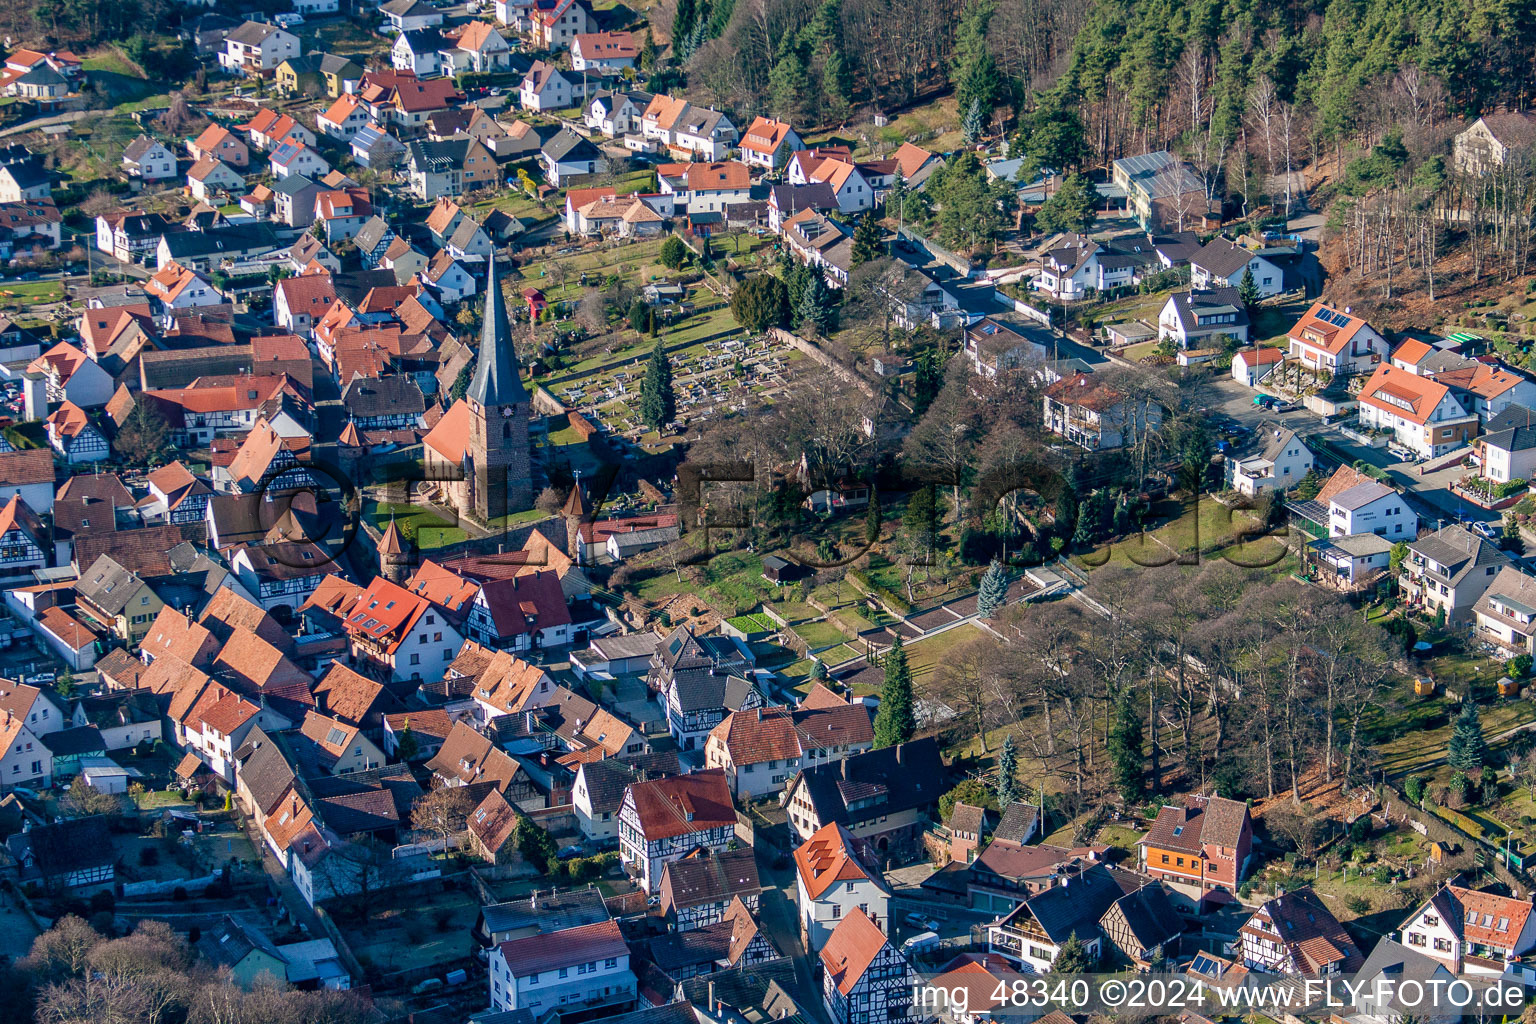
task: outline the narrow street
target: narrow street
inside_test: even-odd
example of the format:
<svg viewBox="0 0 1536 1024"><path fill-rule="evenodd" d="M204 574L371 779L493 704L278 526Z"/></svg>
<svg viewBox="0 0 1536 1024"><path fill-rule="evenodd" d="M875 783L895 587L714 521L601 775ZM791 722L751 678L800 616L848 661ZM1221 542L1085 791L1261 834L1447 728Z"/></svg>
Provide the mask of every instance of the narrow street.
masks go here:
<svg viewBox="0 0 1536 1024"><path fill-rule="evenodd" d="M793 863L783 869L774 869L772 862L775 852L771 846L764 844L754 848L760 877L765 889L761 896L759 915L760 923L773 945L793 960L799 992L795 993L796 1002L802 1013L815 1024L827 1024L825 1010L817 983L813 960L800 942L795 894L796 878Z"/></svg>

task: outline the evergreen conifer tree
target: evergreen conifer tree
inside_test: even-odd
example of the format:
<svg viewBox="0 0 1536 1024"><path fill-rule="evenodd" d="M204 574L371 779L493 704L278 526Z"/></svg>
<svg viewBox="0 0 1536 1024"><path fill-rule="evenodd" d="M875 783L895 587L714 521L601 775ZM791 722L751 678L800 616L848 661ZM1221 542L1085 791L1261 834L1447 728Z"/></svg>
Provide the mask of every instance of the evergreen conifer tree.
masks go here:
<svg viewBox="0 0 1536 1024"><path fill-rule="evenodd" d="M1481 728L1480 718L1476 705L1469 697L1463 701L1462 710L1454 722L1453 731L1448 744L1447 761L1452 768L1464 773L1475 774L1480 772L1488 753L1488 747Z"/></svg>
<svg viewBox="0 0 1536 1024"><path fill-rule="evenodd" d="M1017 781L1018 761L1013 737L1010 733L1005 739L999 755L996 792L999 808L1004 810L1019 797Z"/></svg>
<svg viewBox="0 0 1536 1024"><path fill-rule="evenodd" d="M856 225L852 241L851 264L855 267L885 256L881 230L872 211L866 213Z"/></svg>
<svg viewBox="0 0 1536 1024"><path fill-rule="evenodd" d="M648 364L642 383L640 410L642 420L654 430L675 419L675 398L670 361L659 339Z"/></svg>
<svg viewBox="0 0 1536 1024"><path fill-rule="evenodd" d="M898 633L885 660L885 678L879 706L874 723L874 745L878 748L906 742L912 738L916 728L911 675L901 637Z"/></svg>
<svg viewBox="0 0 1536 1024"><path fill-rule="evenodd" d="M1245 307L1251 308L1257 305L1261 298L1251 266L1245 268L1238 289L1240 299Z"/></svg>
<svg viewBox="0 0 1536 1024"><path fill-rule="evenodd" d="M977 612L979 617L985 619L991 619L1005 602L1008 584L1005 571L1000 561L994 558L990 564L980 583Z"/></svg>

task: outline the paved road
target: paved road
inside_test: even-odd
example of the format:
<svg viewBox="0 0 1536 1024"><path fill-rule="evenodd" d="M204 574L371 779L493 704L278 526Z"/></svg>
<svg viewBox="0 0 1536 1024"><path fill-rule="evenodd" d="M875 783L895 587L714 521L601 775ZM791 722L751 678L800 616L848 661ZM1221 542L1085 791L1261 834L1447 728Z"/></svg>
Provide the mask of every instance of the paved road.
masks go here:
<svg viewBox="0 0 1536 1024"><path fill-rule="evenodd" d="M799 991L796 995L796 1003L813 1024L826 1024L826 1018L810 956L800 942L795 897L795 875L793 866L777 870L772 863L775 853L771 846L764 844L755 848L760 878L766 887L760 898L759 918L762 927L779 951L793 960Z"/></svg>

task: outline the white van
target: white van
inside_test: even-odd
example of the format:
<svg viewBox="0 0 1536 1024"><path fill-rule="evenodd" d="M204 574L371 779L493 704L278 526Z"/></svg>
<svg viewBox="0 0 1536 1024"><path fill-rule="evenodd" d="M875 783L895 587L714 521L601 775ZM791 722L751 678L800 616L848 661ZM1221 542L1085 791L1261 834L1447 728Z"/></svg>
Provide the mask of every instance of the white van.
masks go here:
<svg viewBox="0 0 1536 1024"><path fill-rule="evenodd" d="M941 940L938 934L932 931L925 931L912 936L903 942L900 948L903 955L910 956L925 952L938 946Z"/></svg>

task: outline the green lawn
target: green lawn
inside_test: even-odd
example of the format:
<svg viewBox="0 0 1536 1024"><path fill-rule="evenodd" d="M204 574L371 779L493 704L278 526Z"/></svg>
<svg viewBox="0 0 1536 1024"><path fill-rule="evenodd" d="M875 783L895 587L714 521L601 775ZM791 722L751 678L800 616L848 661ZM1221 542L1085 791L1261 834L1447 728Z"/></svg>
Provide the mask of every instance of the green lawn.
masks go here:
<svg viewBox="0 0 1536 1024"><path fill-rule="evenodd" d="M1154 514L1176 516L1150 531L1147 537L1136 534L1098 546L1093 551L1071 556L1083 568L1096 568L1113 562L1122 566L1169 564L1177 557L1197 554L1209 559L1227 551L1235 562L1250 565L1267 565L1285 557L1286 551L1281 541L1258 536L1243 542L1240 535L1245 531L1258 530L1259 522L1247 511L1230 509L1204 496L1197 502L1165 502L1154 508Z"/></svg>
<svg viewBox="0 0 1536 1024"><path fill-rule="evenodd" d="M792 631L803 639L812 650L829 647L842 643L848 639L836 626L824 621L812 621L793 626Z"/></svg>
<svg viewBox="0 0 1536 1024"><path fill-rule="evenodd" d="M432 511L415 505L393 505L369 501L366 513L375 527L381 531L387 528L392 516L401 532L421 551L430 551L462 543L468 538L466 532Z"/></svg>
<svg viewBox="0 0 1536 1024"><path fill-rule="evenodd" d="M64 298L64 287L59 281L37 281L35 282L6 282L0 285L0 300L20 301L35 304L58 302Z"/></svg>
<svg viewBox="0 0 1536 1024"><path fill-rule="evenodd" d="M932 673L951 651L978 636L978 627L971 623L966 623L925 639L906 645L905 649L914 682L924 679Z"/></svg>

